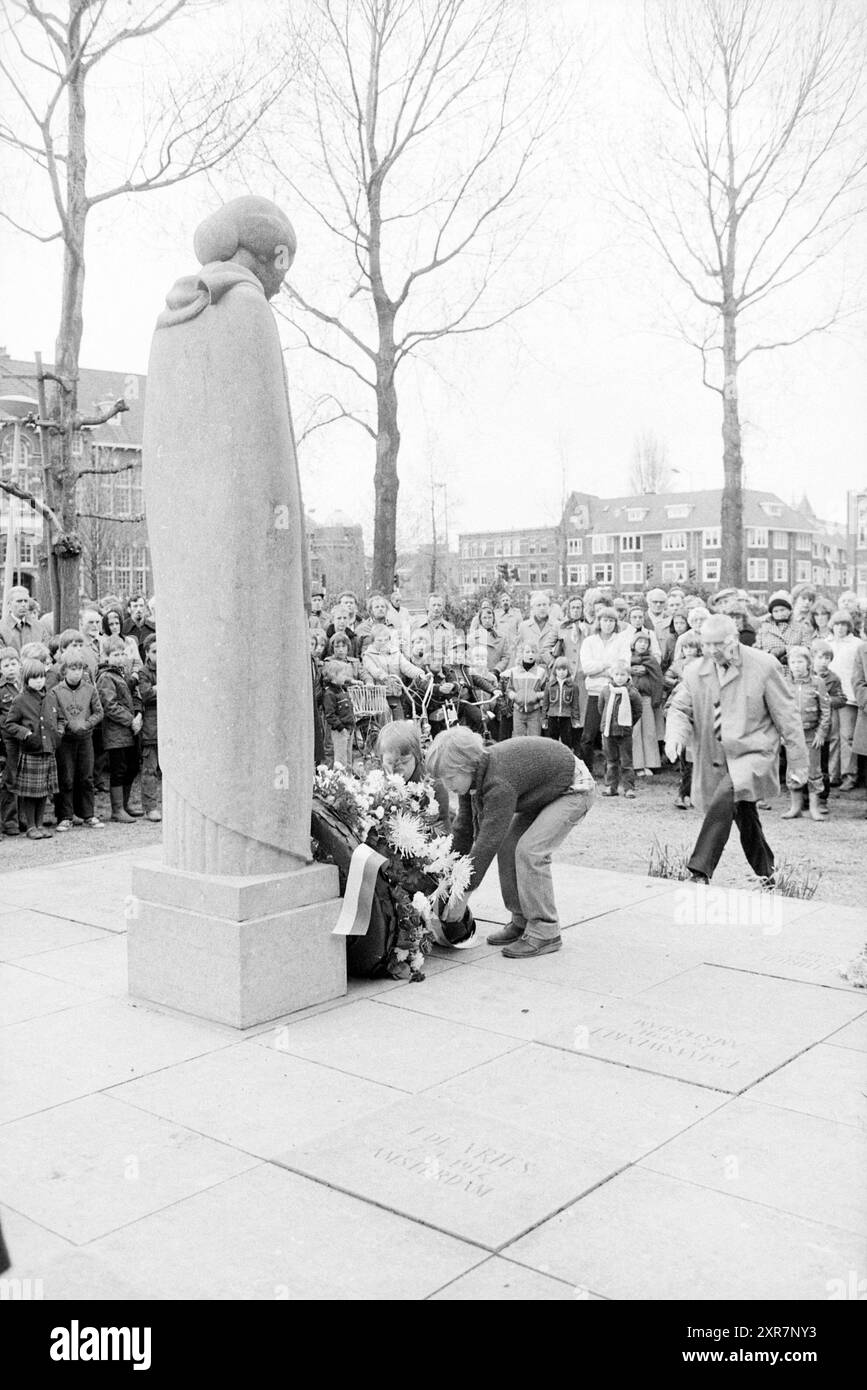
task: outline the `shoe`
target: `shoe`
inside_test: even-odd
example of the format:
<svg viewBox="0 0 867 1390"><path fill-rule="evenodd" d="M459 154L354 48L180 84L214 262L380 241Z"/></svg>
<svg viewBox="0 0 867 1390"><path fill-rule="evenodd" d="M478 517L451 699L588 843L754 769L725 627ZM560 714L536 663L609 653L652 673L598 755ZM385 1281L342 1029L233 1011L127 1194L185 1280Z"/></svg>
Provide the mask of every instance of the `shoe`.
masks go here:
<svg viewBox="0 0 867 1390"><path fill-rule="evenodd" d="M502 951L503 956L509 958L527 958L555 952L560 950L562 946L562 938L558 937L551 939L540 940L524 938L511 945L505 946Z"/></svg>
<svg viewBox="0 0 867 1390"><path fill-rule="evenodd" d="M162 822L162 817L161 812L156 809L147 812L146 818L150 821L155 822Z"/></svg>
<svg viewBox="0 0 867 1390"><path fill-rule="evenodd" d="M843 792L853 792L856 788L856 781L854 777L850 775L846 775L840 784L840 790Z"/></svg>
<svg viewBox="0 0 867 1390"><path fill-rule="evenodd" d="M624 793L624 799L636 799L636 792L631 789L627 789Z"/></svg>
<svg viewBox="0 0 867 1390"><path fill-rule="evenodd" d="M123 806L128 815L135 819L141 818L145 815L143 810L134 808L130 805L131 793L131 788L125 787L123 790Z"/></svg>
<svg viewBox="0 0 867 1390"><path fill-rule="evenodd" d="M798 788L790 791L790 805L788 811L782 813L782 819L800 818L803 813L803 789Z"/></svg>
<svg viewBox="0 0 867 1390"><path fill-rule="evenodd" d="M775 871L768 875L759 877L759 886L762 891L774 891L776 887L776 882Z"/></svg>
<svg viewBox="0 0 867 1390"><path fill-rule="evenodd" d="M19 836L21 832L18 826L11 826L4 827L4 834L5 834L11 837Z"/></svg>
<svg viewBox="0 0 867 1390"><path fill-rule="evenodd" d="M85 823L83 818L77 815L73 815L72 822L74 826L80 826Z"/></svg>
<svg viewBox="0 0 867 1390"><path fill-rule="evenodd" d="M609 786L605 786L602 791L602 795L608 797L614 797L618 795L618 790Z"/></svg>
<svg viewBox="0 0 867 1390"><path fill-rule="evenodd" d="M49 839L54 837L54 831L43 826L38 828L39 832L39 837L42 839Z"/></svg>
<svg viewBox="0 0 867 1390"><path fill-rule="evenodd" d="M123 788L119 786L111 787L110 795L112 811L111 819L113 822L134 823L134 817L129 815L123 804Z"/></svg>
<svg viewBox="0 0 867 1390"><path fill-rule="evenodd" d="M96 816L94 816L82 822L88 828L104 828L104 822Z"/></svg>
<svg viewBox="0 0 867 1390"><path fill-rule="evenodd" d="M61 833L69 831L73 828L73 822L67 818L57 823L56 828L58 833Z"/></svg>
<svg viewBox="0 0 867 1390"><path fill-rule="evenodd" d="M765 800L761 800L756 803L758 810L768 811L772 809L771 803Z"/></svg>
<svg viewBox="0 0 867 1390"><path fill-rule="evenodd" d="M492 933L486 937L487 944L492 945L504 945L508 943L513 943L523 938L524 928L510 923L499 930Z"/></svg>
<svg viewBox="0 0 867 1390"><path fill-rule="evenodd" d="M683 810L687 809L687 802L685 798L679 795L674 802L675 809Z"/></svg>
<svg viewBox="0 0 867 1390"><path fill-rule="evenodd" d="M27 829L25 833L27 838L33 840L40 840L43 838L42 833L37 827L33 826Z"/></svg>
<svg viewBox="0 0 867 1390"><path fill-rule="evenodd" d="M689 880L690 882L704 886L708 886L710 881L707 876L701 873L690 871Z"/></svg>
<svg viewBox="0 0 867 1390"><path fill-rule="evenodd" d="M811 819L818 822L823 823L828 814L827 808L823 807L820 802L818 793L811 791L809 793L809 814Z"/></svg>

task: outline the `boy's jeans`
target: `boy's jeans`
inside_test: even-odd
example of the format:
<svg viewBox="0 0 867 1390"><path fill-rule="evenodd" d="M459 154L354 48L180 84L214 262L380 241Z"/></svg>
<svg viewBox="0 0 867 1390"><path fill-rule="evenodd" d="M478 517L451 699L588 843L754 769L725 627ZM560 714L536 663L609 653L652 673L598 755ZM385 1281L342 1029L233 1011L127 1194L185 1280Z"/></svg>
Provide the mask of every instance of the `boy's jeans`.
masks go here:
<svg viewBox="0 0 867 1390"><path fill-rule="evenodd" d="M141 780L141 787L142 807L145 814L155 810L159 810L161 806L161 772L158 759L158 748L156 744L147 744L142 746Z"/></svg>
<svg viewBox="0 0 867 1390"><path fill-rule="evenodd" d="M592 803L595 792L569 790L536 814L516 813L498 852L498 867L502 897L514 923L524 928L525 940L556 940L560 935L560 926L555 905L551 867L552 853L586 814Z"/></svg>
<svg viewBox="0 0 867 1390"><path fill-rule="evenodd" d="M602 740L605 759L605 784L616 792L621 778L625 790L634 790L635 780L633 761L633 736L631 731L618 737L604 736Z"/></svg>
<svg viewBox="0 0 867 1390"><path fill-rule="evenodd" d="M525 736L541 736L542 713L541 709L524 712L517 706L513 706L513 728L512 737Z"/></svg>
<svg viewBox="0 0 867 1390"><path fill-rule="evenodd" d="M351 747L353 731L346 729L332 729L332 734L334 765L343 765L351 770L352 765L351 754Z"/></svg>
<svg viewBox="0 0 867 1390"><path fill-rule="evenodd" d="M86 821L94 817L94 785L93 781L94 761L93 739L89 733L84 739L65 734L57 750L57 760L60 807L60 819L72 821L76 812L75 801L80 814Z"/></svg>
<svg viewBox="0 0 867 1390"><path fill-rule="evenodd" d="M808 756L808 792L819 793L823 792L822 759L822 750L825 744L818 748L814 747L812 741L815 733L815 729L805 731ZM787 775L787 789L792 790L792 785Z"/></svg>

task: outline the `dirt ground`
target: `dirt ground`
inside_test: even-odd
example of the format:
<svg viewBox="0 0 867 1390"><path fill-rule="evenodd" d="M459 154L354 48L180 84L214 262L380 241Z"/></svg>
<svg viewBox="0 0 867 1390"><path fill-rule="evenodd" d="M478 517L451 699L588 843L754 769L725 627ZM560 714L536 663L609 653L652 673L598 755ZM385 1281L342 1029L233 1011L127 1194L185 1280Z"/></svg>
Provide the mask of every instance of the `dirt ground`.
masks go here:
<svg viewBox="0 0 867 1390"><path fill-rule="evenodd" d="M96 815L106 823L103 829L89 829L83 826L42 841L30 841L23 835L16 837L0 836L0 874L18 869L42 866L148 846L161 840L161 824L141 819L130 825L110 822L111 809L108 794L96 793ZM137 804L134 796L132 804Z"/></svg>
<svg viewBox="0 0 867 1390"><path fill-rule="evenodd" d="M646 872L654 837L663 845L691 847L701 823L698 811L678 811L673 804L676 793L676 773L666 768L651 778L636 778L636 800L598 797L593 810L570 836L556 857L567 862L642 874ZM781 820L781 813L788 808L788 793L779 796L761 816L764 831L779 863L782 858L822 872L814 900L864 907L867 926L867 802L863 788L849 794L831 791L829 818L821 825L809 819ZM734 830L713 880L716 886L745 887L756 883Z"/></svg>

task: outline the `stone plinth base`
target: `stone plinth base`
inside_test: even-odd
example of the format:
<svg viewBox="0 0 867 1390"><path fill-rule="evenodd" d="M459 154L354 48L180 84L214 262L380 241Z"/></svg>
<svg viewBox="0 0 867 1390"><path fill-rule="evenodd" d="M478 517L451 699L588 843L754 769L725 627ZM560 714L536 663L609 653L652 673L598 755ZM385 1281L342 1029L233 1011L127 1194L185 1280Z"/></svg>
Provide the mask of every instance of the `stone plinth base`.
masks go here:
<svg viewBox="0 0 867 1390"><path fill-rule="evenodd" d="M128 931L128 974L130 995L242 1029L346 994L346 955L344 938L331 936L340 908L337 868L327 865L312 865L287 874L240 878L193 874L152 864L133 867L133 902Z"/></svg>

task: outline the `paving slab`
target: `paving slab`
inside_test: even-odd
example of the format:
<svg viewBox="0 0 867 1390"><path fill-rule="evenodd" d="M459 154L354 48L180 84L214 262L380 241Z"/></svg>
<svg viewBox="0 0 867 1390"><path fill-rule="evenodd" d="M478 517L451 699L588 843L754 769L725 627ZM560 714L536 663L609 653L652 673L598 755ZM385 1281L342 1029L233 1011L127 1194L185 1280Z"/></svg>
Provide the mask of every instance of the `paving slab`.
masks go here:
<svg viewBox="0 0 867 1390"><path fill-rule="evenodd" d="M405 1100L313 1145L296 1148L276 1160L286 1167L495 1250L609 1176L619 1166L612 1158L450 1103L423 1096Z"/></svg>
<svg viewBox="0 0 867 1390"><path fill-rule="evenodd" d="M127 996L127 957L125 936L102 933L97 939L55 949L42 951L35 955L19 958L19 966L40 975L67 982L103 997Z"/></svg>
<svg viewBox="0 0 867 1390"><path fill-rule="evenodd" d="M13 965L0 965L0 1027L39 1017L95 1000L99 997L96 992L84 990L63 982L48 978Z"/></svg>
<svg viewBox="0 0 867 1390"><path fill-rule="evenodd" d="M867 1056L855 1050L820 1044L810 1049L751 1089L749 1099L867 1129Z"/></svg>
<svg viewBox="0 0 867 1390"><path fill-rule="evenodd" d="M255 1158L104 1095L94 1095L0 1126L0 1184L6 1201L27 1216L79 1245L83 1244L255 1165Z"/></svg>
<svg viewBox="0 0 867 1390"><path fill-rule="evenodd" d="M512 1263L498 1256L492 1256L475 1268L432 1296L431 1301L574 1301L578 1300L599 1301L596 1296L563 1282Z"/></svg>
<svg viewBox="0 0 867 1390"><path fill-rule="evenodd" d="M617 1300L827 1300L831 1290L853 1270L864 1269L865 1239L836 1227L797 1217L725 1192L719 1192L634 1166L507 1248L508 1257L541 1272Z"/></svg>
<svg viewBox="0 0 867 1390"><path fill-rule="evenodd" d="M131 1271L148 1298L230 1300L379 1300L398 1301L423 1299L480 1262L480 1249L269 1164L264 1164L95 1242L88 1250L124 1274Z"/></svg>
<svg viewBox="0 0 867 1390"><path fill-rule="evenodd" d="M101 1000L36 1019L5 1027L0 1048L0 1122L28 1115L230 1044L234 1040L231 1030L118 1000Z"/></svg>
<svg viewBox="0 0 867 1390"><path fill-rule="evenodd" d="M498 1037L474 1027L457 1028L436 1018L421 1019L413 1010L385 1008L385 1001L397 997L417 997L450 980L460 980L466 971L448 971L447 975L330 1011L296 1023L290 1022L259 1035L254 1043L412 1094L513 1049L517 1044L513 1038Z"/></svg>
<svg viewBox="0 0 867 1390"><path fill-rule="evenodd" d="M740 1098L697 1123L690 1131L675 1138L640 1162L642 1167L784 1211L867 1236L867 1133L853 1126Z"/></svg>
<svg viewBox="0 0 867 1390"><path fill-rule="evenodd" d="M725 1102L725 1097L708 1089L551 1048L531 1044L433 1088L426 1095L560 1139L579 1147L613 1156L621 1167L681 1132Z"/></svg>
<svg viewBox="0 0 867 1390"><path fill-rule="evenodd" d="M830 1045L857 1050L863 1052L867 1051L867 1012L859 1018L830 1036L827 1041ZM862 990L862 995L867 1002L867 997Z"/></svg>
<svg viewBox="0 0 867 1390"><path fill-rule="evenodd" d="M393 1104L402 1094L391 1088L249 1041L168 1068L112 1089L107 1095L262 1158L271 1158L298 1144L309 1143L354 1120Z"/></svg>
<svg viewBox="0 0 867 1390"><path fill-rule="evenodd" d="M495 950L476 964L476 968L497 970L509 975L548 982L590 992L629 998L703 962L701 952L684 947L671 947L622 938L616 933L606 930L604 917L601 922L579 924L564 935L562 948L559 952L534 959L517 960L504 957L501 950Z"/></svg>
<svg viewBox="0 0 867 1390"><path fill-rule="evenodd" d="M397 992L381 997L378 1007L422 1014L524 1041L535 1041L556 1026L570 1035L604 996L546 981L529 978L526 974L476 968L464 968L429 982L423 988Z"/></svg>
<svg viewBox="0 0 867 1390"><path fill-rule="evenodd" d="M15 907L0 913L0 960L11 962L43 952L84 942L107 939L107 933L99 928L76 922L65 921L61 918L20 907Z"/></svg>
<svg viewBox="0 0 867 1390"><path fill-rule="evenodd" d="M664 880L651 880L638 876L595 870L561 863L554 865L552 871L557 904L563 928L622 907L627 904L638 904L671 893L671 884ZM469 900L474 914L487 922L506 923L510 916L502 901L495 864Z"/></svg>
<svg viewBox="0 0 867 1390"><path fill-rule="evenodd" d="M864 1000L846 991L817 989L811 985L702 965L651 988L631 1000L612 1000L594 1004L567 1026L553 1021L539 1036L546 1043L737 1094L821 1039L863 1009Z"/></svg>
<svg viewBox="0 0 867 1390"><path fill-rule="evenodd" d="M77 1247L40 1267L40 1297L46 1300L67 1302L96 1301L102 1302L131 1301L140 1302L144 1300L144 1293L134 1282L83 1247ZM149 1301L153 1301L161 1295L154 1294Z"/></svg>
<svg viewBox="0 0 867 1390"><path fill-rule="evenodd" d="M855 986L842 977L841 971L862 949L867 928L867 916L861 926L844 926L835 922L832 929L817 923L810 915L784 928L778 936L756 940L720 941L704 950L703 954L705 963L858 993Z"/></svg>
<svg viewBox="0 0 867 1390"><path fill-rule="evenodd" d="M10 1278L35 1280L44 1277L46 1269L52 1262L66 1254L75 1252L76 1247L68 1241L4 1203L0 1207L0 1218L11 1262L11 1267L6 1277Z"/></svg>

